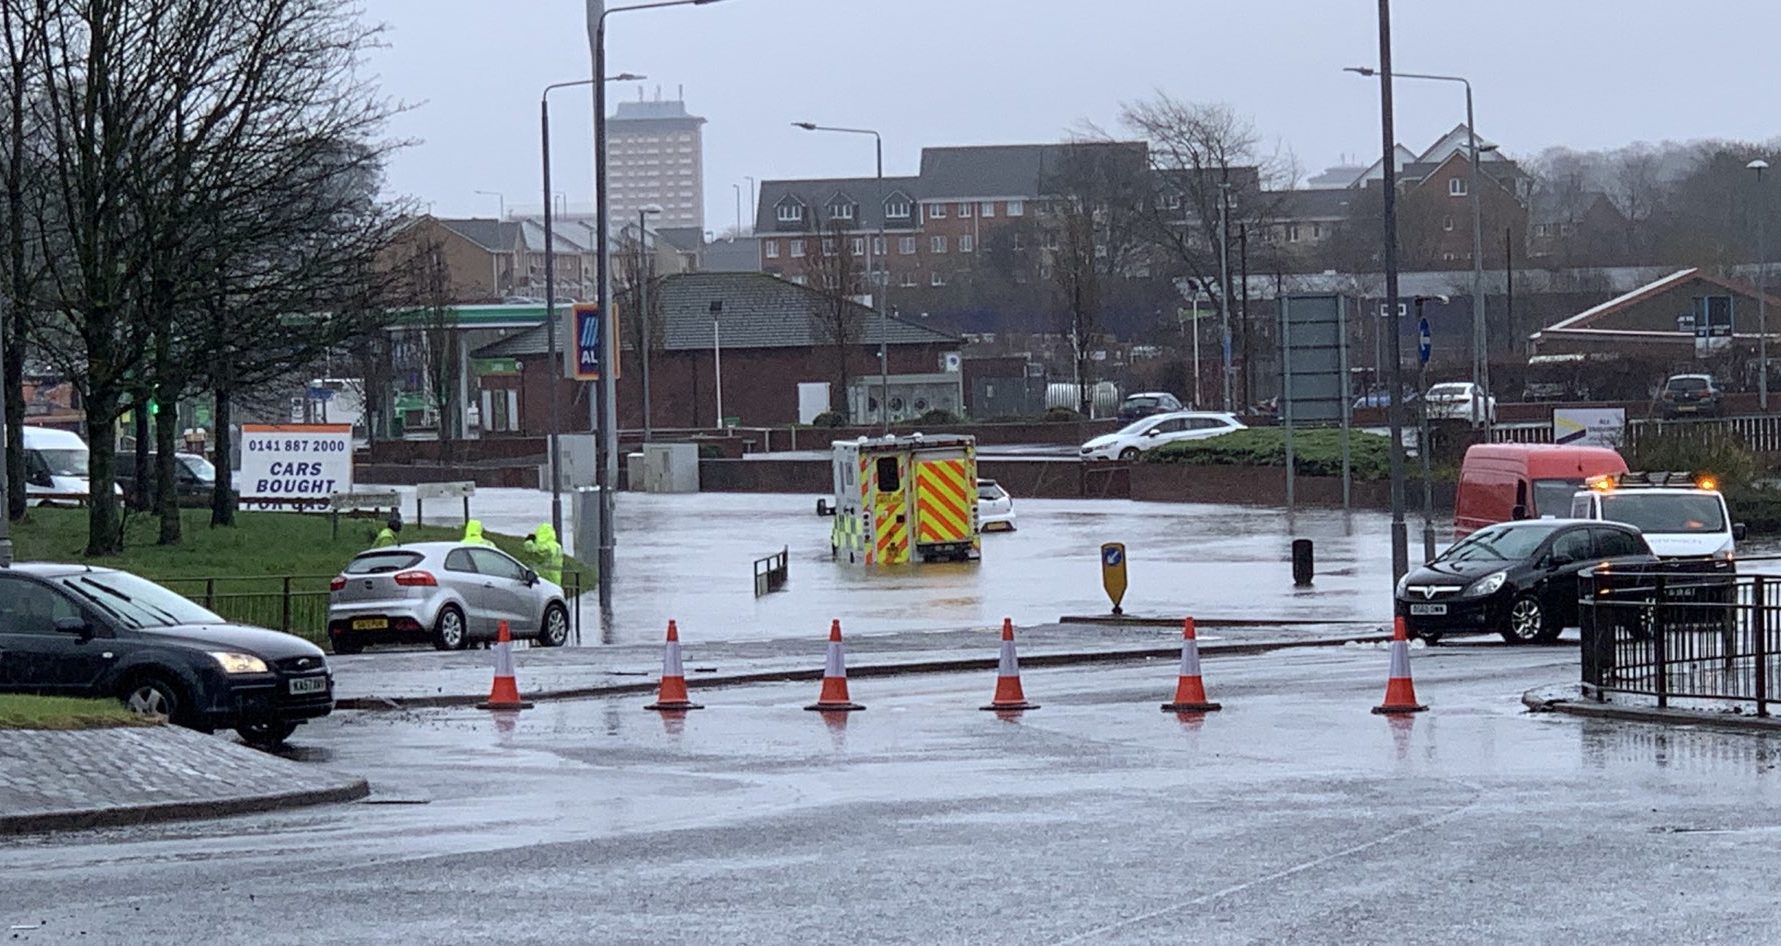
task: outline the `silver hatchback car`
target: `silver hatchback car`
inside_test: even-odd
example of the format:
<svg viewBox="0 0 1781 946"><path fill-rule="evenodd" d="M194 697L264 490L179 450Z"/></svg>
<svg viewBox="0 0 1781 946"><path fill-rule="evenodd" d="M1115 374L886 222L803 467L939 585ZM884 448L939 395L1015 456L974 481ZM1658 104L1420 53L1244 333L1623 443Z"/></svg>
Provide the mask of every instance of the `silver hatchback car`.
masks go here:
<svg viewBox="0 0 1781 946"><path fill-rule="evenodd" d="M531 639L541 646L561 646L568 640L570 625L564 591L495 547L436 541L374 549L358 554L331 583L328 634L335 654L354 654L370 644L396 642L429 642L441 650L459 650L474 642L495 640L500 622L506 622L514 639Z"/></svg>

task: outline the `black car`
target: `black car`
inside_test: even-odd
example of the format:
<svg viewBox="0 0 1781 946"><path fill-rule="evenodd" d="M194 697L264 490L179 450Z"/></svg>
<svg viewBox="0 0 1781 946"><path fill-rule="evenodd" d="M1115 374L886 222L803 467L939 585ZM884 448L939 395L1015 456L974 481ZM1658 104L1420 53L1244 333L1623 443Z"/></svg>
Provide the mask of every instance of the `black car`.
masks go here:
<svg viewBox="0 0 1781 946"><path fill-rule="evenodd" d="M1145 392L1133 394L1124 399L1117 412L1117 418L1122 421L1132 421L1155 415L1184 410L1181 402L1174 395L1164 392Z"/></svg>
<svg viewBox="0 0 1781 946"><path fill-rule="evenodd" d="M0 692L79 697L116 697L136 712L202 731L232 727L248 744L277 746L304 720L326 716L333 708L333 680L322 650L305 640L280 632L236 625L155 583L125 572L84 566L36 563L0 568Z"/></svg>
<svg viewBox="0 0 1781 946"><path fill-rule="evenodd" d="M1496 524L1471 533L1424 566L1412 570L1397 586L1396 612L1405 618L1409 634L1434 642L1447 633L1497 632L1509 643L1552 642L1565 627L1578 625L1579 571L1607 562L1615 566L1652 566L1658 561L1636 528L1604 521L1541 519Z"/></svg>
<svg viewBox="0 0 1781 946"><path fill-rule="evenodd" d="M176 453L174 459L174 485L177 504L183 507L204 507L212 501L217 472L210 462L198 454ZM152 505L156 500L155 466L158 456L151 452L148 456L149 466L149 479L141 485L136 483L134 455L120 455L115 479L126 497L134 500L139 498Z"/></svg>

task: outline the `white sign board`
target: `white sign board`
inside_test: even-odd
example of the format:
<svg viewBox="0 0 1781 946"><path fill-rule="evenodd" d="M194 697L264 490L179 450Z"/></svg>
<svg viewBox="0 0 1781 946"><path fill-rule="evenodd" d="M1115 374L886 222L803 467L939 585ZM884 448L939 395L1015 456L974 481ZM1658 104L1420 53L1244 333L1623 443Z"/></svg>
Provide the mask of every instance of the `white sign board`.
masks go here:
<svg viewBox="0 0 1781 946"><path fill-rule="evenodd" d="M446 499L459 499L472 497L475 493L475 481L458 482L424 483L416 485L417 497L421 500Z"/></svg>
<svg viewBox="0 0 1781 946"><path fill-rule="evenodd" d="M1625 410L1621 408L1602 409L1586 408L1555 408L1553 412L1553 442L1557 444L1583 446L1599 446L1617 449L1623 445L1626 422Z"/></svg>
<svg viewBox="0 0 1781 946"><path fill-rule="evenodd" d="M242 425L241 466L235 482L245 510L297 510L325 507L335 493L352 493L353 479L352 427L344 424L318 425Z"/></svg>

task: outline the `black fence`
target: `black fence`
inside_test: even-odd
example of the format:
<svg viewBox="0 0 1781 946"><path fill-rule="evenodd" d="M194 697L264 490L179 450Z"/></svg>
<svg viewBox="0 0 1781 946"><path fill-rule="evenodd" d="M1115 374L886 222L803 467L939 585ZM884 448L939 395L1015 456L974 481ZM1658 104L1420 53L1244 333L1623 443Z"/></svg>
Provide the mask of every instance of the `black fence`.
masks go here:
<svg viewBox="0 0 1781 946"><path fill-rule="evenodd" d="M1586 691L1599 699L1613 692L1653 696L1659 707L1668 707L1673 700L1710 700L1752 703L1757 714L1767 716L1770 704L1781 699L1776 682L1781 675L1781 576L1739 573L1732 562L1677 562L1633 571L1598 568L1580 578L1580 620L1582 632L1582 680Z"/></svg>
<svg viewBox="0 0 1781 946"><path fill-rule="evenodd" d="M206 577L158 579L159 583L233 622L284 631L326 647L330 581L334 576L309 576ZM575 642L579 643L581 631L581 609L572 605L583 591L581 573L565 572L562 586L570 603L571 627Z"/></svg>
<svg viewBox="0 0 1781 946"><path fill-rule="evenodd" d="M789 579L789 548L783 548L779 552L754 561L754 594L756 598L784 589Z"/></svg>

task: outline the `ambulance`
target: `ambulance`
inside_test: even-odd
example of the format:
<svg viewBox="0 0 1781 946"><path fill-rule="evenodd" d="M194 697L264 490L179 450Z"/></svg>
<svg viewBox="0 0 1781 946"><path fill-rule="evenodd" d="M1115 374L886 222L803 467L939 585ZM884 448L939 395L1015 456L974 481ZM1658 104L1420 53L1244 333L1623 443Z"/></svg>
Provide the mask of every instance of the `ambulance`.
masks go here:
<svg viewBox="0 0 1781 946"><path fill-rule="evenodd" d="M971 560L980 557L975 438L958 435L923 436L918 434L842 441L832 443L833 505L821 510L834 512L831 540L833 557L853 564L885 566L919 562Z"/></svg>

